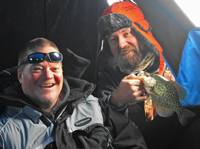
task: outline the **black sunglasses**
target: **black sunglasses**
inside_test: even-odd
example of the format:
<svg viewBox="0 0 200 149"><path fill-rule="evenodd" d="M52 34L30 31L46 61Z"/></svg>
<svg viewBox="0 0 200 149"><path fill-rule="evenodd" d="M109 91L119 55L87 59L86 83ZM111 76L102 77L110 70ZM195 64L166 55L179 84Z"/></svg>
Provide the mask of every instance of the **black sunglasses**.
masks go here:
<svg viewBox="0 0 200 149"><path fill-rule="evenodd" d="M20 67L23 63L24 65L27 61L28 60L29 63L38 63L43 62L46 55L47 55L51 63L52 62L61 62L63 59L63 57L61 53L57 52L52 52L48 53L35 53L28 55L28 59L26 59L23 60L19 65Z"/></svg>

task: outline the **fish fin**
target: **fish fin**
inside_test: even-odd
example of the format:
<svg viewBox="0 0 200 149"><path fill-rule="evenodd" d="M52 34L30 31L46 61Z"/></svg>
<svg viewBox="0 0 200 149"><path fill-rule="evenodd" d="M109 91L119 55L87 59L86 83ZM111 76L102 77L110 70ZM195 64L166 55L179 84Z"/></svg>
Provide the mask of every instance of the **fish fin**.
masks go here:
<svg viewBox="0 0 200 149"><path fill-rule="evenodd" d="M187 94L187 90L177 83L172 81L171 81L178 91L179 95L179 99L180 101L184 101L186 98Z"/></svg>
<svg viewBox="0 0 200 149"><path fill-rule="evenodd" d="M157 112L159 116L164 117L169 117L173 115L175 111L172 109L161 106L158 104L157 103L154 99L153 101L153 105L156 109Z"/></svg>
<svg viewBox="0 0 200 149"><path fill-rule="evenodd" d="M146 101L147 105L149 103L151 99L151 95L149 94L147 94L147 103Z"/></svg>
<svg viewBox="0 0 200 149"><path fill-rule="evenodd" d="M186 124L189 122L189 118L194 117L195 116L195 112L194 114L193 112L186 109L182 107L180 107L180 109L179 107L177 111L176 111L180 122L182 126L188 125Z"/></svg>

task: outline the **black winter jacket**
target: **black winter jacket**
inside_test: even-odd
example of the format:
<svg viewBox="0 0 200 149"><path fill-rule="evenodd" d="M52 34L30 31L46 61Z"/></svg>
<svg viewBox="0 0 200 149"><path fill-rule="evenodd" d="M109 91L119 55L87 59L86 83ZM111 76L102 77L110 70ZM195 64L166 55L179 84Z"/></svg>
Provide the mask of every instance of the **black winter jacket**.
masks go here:
<svg viewBox="0 0 200 149"><path fill-rule="evenodd" d="M118 65L116 65L111 67L100 69L98 75L98 86L97 97L103 101L108 102L111 95L117 88L123 78L129 74L127 74L121 71ZM145 119L144 102L142 102L138 103L129 105L124 114L125 116L130 118L133 122L139 129L142 132L147 128L148 124ZM143 71L148 71L146 72L157 74L159 70L159 57L156 57L155 62L154 62L148 67Z"/></svg>
<svg viewBox="0 0 200 149"><path fill-rule="evenodd" d="M42 114L39 121L45 124L47 131L49 127L53 127L52 132L52 136L55 132L55 139L45 146L45 149L65 149L63 148L72 149L78 148L91 149L113 148L120 149L145 149L146 147L143 137L139 131L132 123L128 118L126 118L121 114L104 102L99 100L91 95L91 94L95 87L95 85L86 81L80 79L69 77L65 77L62 91L63 95L60 103L55 106L50 113L42 109L36 104L30 100L24 95L22 91L19 83L16 76L16 68L12 68L4 71L0 72L0 103L2 107L6 107L2 112L1 119L5 114L8 108L7 107L21 108L22 109L27 106L32 108ZM80 105L84 102L88 102L89 97L99 102L100 109L99 113L103 119L103 123L97 121L93 122L91 121L97 117L91 117L91 115L83 115L84 111L81 111L82 109ZM80 120L74 114L81 113L82 117ZM69 127L68 125L68 120L71 122L75 122ZM3 136L3 128L1 126L0 132ZM69 120L73 118L80 121L71 121ZM76 125L76 129L68 129L70 128L74 128ZM3 72L8 71L5 73Z"/></svg>

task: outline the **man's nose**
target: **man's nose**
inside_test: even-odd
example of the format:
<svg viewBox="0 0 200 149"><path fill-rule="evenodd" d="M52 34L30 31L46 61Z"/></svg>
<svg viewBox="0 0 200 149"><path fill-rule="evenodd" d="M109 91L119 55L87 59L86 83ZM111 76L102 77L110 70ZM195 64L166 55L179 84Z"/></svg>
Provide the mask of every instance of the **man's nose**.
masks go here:
<svg viewBox="0 0 200 149"><path fill-rule="evenodd" d="M53 73L49 68L46 68L45 70L44 68L43 77L49 79L53 78Z"/></svg>
<svg viewBox="0 0 200 149"><path fill-rule="evenodd" d="M119 48L125 48L123 47L127 44L126 40L127 39L121 36L118 38L118 44Z"/></svg>

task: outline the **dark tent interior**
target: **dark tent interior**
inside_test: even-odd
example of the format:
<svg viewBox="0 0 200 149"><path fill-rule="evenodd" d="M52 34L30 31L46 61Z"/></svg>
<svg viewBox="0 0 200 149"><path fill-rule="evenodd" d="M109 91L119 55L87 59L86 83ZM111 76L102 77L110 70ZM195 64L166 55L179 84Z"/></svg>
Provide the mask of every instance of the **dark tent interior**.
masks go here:
<svg viewBox="0 0 200 149"><path fill-rule="evenodd" d="M95 69L97 50L97 33L96 24L97 20L103 11L108 5L106 0L63 0L59 1L53 0L29 0L31 1L23 0L18 1L12 0L13 1L0 0L0 45L1 49L0 70L15 66L17 64L17 60L18 50L26 43L32 39L39 37L44 37L54 42L58 47L62 54L66 48L68 48L75 53L80 56L90 60L90 64L85 74L81 77L91 82L95 81L96 74L95 73Z"/></svg>
<svg viewBox="0 0 200 149"><path fill-rule="evenodd" d="M0 70L16 66L18 51L23 45L32 39L38 37L44 37L54 42L63 54L67 47L76 54L89 60L90 60L90 64L81 78L96 84L98 78L97 73L98 68L96 64L98 49L97 51L98 37L96 23L102 12L108 5L107 0L23 0L0 0L0 7ZM190 29L195 27L173 0L135 0L135 1L144 13L145 17L149 22L153 28L152 32L155 37L163 48L163 54L169 67L170 67L176 77L177 76L182 52ZM180 149L195 149L200 148L200 126L199 128L200 121L199 117L200 113L199 107L187 107L192 111L196 114L196 115L187 126L181 126L175 113L172 117L164 118L156 117L149 127L147 131L143 134L146 142L149 149ZM95 96L96 92L93 93Z"/></svg>

